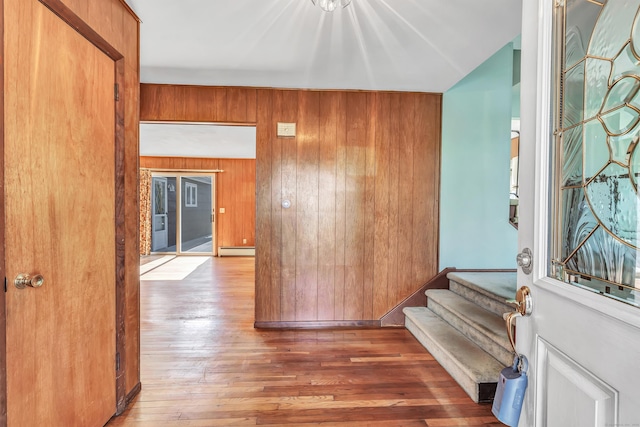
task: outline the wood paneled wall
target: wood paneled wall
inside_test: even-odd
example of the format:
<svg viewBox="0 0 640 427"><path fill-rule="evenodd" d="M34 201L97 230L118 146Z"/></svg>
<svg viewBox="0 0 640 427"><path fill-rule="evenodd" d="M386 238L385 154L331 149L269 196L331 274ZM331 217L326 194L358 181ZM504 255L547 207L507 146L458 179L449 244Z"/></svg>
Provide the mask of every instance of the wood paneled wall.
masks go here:
<svg viewBox="0 0 640 427"><path fill-rule="evenodd" d="M256 90L245 88L232 88L218 87L142 84L140 105L141 111L141 121L180 121L230 123L255 123L256 111Z"/></svg>
<svg viewBox="0 0 640 427"><path fill-rule="evenodd" d="M256 202L255 196L256 188L256 161L252 159L220 159L220 167L224 172L217 175L217 236L218 246L255 246L255 224ZM220 208L224 208L225 213L220 213Z"/></svg>
<svg viewBox="0 0 640 427"><path fill-rule="evenodd" d="M441 94L188 87L162 85L141 85L141 120L164 120L257 123L256 192L256 325L264 326L374 325L386 313L437 273L438 261L438 208L440 163ZM276 122L297 122L296 138L277 138ZM223 93L233 108L218 103L218 94ZM286 198L292 206L285 210L281 204Z"/></svg>
<svg viewBox="0 0 640 427"><path fill-rule="evenodd" d="M256 322L275 322L362 321L379 319L399 302L437 273L440 121L440 95L412 93L281 91L258 91L258 188ZM297 138L289 139L275 137L275 124L278 120L298 123ZM282 209L282 199L291 200L291 209Z"/></svg>
<svg viewBox="0 0 640 427"><path fill-rule="evenodd" d="M216 174L216 224L217 246L255 246L255 182L255 167L256 161L252 159L223 159L201 158L162 157L140 156L140 166L146 168L176 170L221 170L225 171ZM220 208L225 208L225 214L220 213ZM247 243L242 243L245 238Z"/></svg>
<svg viewBox="0 0 640 427"><path fill-rule="evenodd" d="M209 158L170 157L152 156L140 156L140 168L175 170L216 170L220 169L219 164L219 159Z"/></svg>

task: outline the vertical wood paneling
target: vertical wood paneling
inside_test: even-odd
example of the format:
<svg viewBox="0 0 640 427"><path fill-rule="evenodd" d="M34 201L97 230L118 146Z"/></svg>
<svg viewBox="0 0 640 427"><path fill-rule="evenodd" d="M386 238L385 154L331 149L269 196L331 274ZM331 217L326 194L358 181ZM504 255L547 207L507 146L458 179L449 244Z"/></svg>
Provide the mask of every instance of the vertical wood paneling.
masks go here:
<svg viewBox="0 0 640 427"><path fill-rule="evenodd" d="M0 79L3 89L0 93L0 164L3 164L0 168L0 242L4 242L0 246L0 276L7 277L5 262L5 168L4 162L5 152L5 91L7 85L5 82L5 54L4 41L0 46ZM7 387L6 332L6 292L0 292L0 335L0 426L7 427L7 398L6 391ZM0 0L0 28L5 35L4 5L4 0Z"/></svg>
<svg viewBox="0 0 640 427"><path fill-rule="evenodd" d="M257 107L256 100L256 88L232 88L172 85L140 84L140 115L142 121L184 121L253 124L256 122Z"/></svg>
<svg viewBox="0 0 640 427"><path fill-rule="evenodd" d="M296 195L297 183L297 137L295 138L282 138L282 145L282 186L280 200L290 200L291 208L281 210L282 225L281 232L281 298L281 321L296 321L296 302L297 234L297 215L298 203ZM298 91L279 91L281 109L273 120L287 122L297 122L298 116ZM274 128L275 123L271 123Z"/></svg>
<svg viewBox="0 0 640 427"><path fill-rule="evenodd" d="M242 221L243 217L242 206L240 205L242 182L242 165L239 160L231 159L220 159L220 168L225 172L217 174L217 187L218 193L217 197L218 219L218 246L240 246L242 242ZM226 213L220 213L220 208L224 208Z"/></svg>
<svg viewBox="0 0 640 427"><path fill-rule="evenodd" d="M126 333L125 356L126 360L125 373L125 381L127 394L140 383L140 361L139 276L139 221L134 218L139 218L138 162L139 158L139 108L133 108L134 102L128 102L125 106L125 233L125 311ZM137 61L125 62L125 100L139 100L139 80L138 65ZM127 14L125 18L125 38L137 40L138 34L137 21L131 16ZM137 50L134 46L127 55L137 55Z"/></svg>
<svg viewBox="0 0 640 427"><path fill-rule="evenodd" d="M428 275L434 275L433 271L437 270L437 252L438 248L437 229L439 223L437 210L439 194L439 173L434 174L429 166L433 165L434 169L439 171L439 149L440 134L440 127L436 120L441 117L440 108L440 101L425 95L419 95L415 113L416 130L417 134L414 143L414 171L413 184L414 202L413 229L437 230L433 234L434 238L428 239L415 232L413 236L413 264L414 280L418 282ZM438 163L434 165L436 158Z"/></svg>
<svg viewBox="0 0 640 427"><path fill-rule="evenodd" d="M318 263L319 229L318 225L319 205L319 181L318 177L319 165L319 92L311 91L298 91L299 110L305 114L298 114L296 185L296 206L297 210L296 223L296 320L302 321L311 320L317 320L318 272Z"/></svg>
<svg viewBox="0 0 640 427"><path fill-rule="evenodd" d="M172 104L178 121L186 121L193 109L189 107L196 104L197 100L189 95L190 89L185 86L176 86L172 88L172 90L176 101Z"/></svg>
<svg viewBox="0 0 640 427"><path fill-rule="evenodd" d="M232 209L227 216L227 207L234 201L231 195L233 191L234 181L233 171L229 171L225 169L224 178L221 173L216 174L215 181L215 221L216 239L215 246L227 246L224 242L228 242L230 235L230 219L234 214ZM221 213L221 209L225 209L225 213ZM229 166L225 164L220 167Z"/></svg>
<svg viewBox="0 0 640 427"><path fill-rule="evenodd" d="M365 218L364 265L363 302L363 319L373 319L375 315L374 312L374 288L375 266L376 262L374 250L375 250L375 183L376 133L378 94L374 93L369 93L368 108L368 118L367 135L365 145L365 207L364 205Z"/></svg>
<svg viewBox="0 0 640 427"><path fill-rule="evenodd" d="M242 192L242 201L241 199L243 213L242 226L242 238L247 240L247 245L251 246L255 246L256 203L255 199L256 191L256 163L254 158L249 162L243 162L243 176L242 180L243 184Z"/></svg>
<svg viewBox="0 0 640 427"><path fill-rule="evenodd" d="M375 208L374 213L375 217L374 230L374 257L376 261L374 273L374 313L382 315L387 307L389 258L389 193L390 141L391 135L389 124L389 118L391 114L390 94L379 94L378 115L382 119L377 124L375 144L376 151L375 166Z"/></svg>
<svg viewBox="0 0 640 427"><path fill-rule="evenodd" d="M221 169L220 164L220 159L210 158L199 158L177 157L145 156L140 156L140 167L145 168L175 170L216 170Z"/></svg>
<svg viewBox="0 0 640 427"><path fill-rule="evenodd" d="M245 90L246 95L246 116L247 122L255 122L257 113L257 90Z"/></svg>
<svg viewBox="0 0 640 427"><path fill-rule="evenodd" d="M399 231L398 223L403 207L399 205L398 193L400 188L400 163L399 159L400 147L403 143L401 139L401 123L404 119L401 115L401 94L396 93L390 95L390 112L389 165L389 200L388 204L389 210L388 234L389 242L388 267L387 298L384 311L375 313L377 319L386 313L389 306L395 305L397 299L398 289L398 265L399 261L398 257Z"/></svg>
<svg viewBox="0 0 640 427"><path fill-rule="evenodd" d="M256 198L256 318L257 322L328 321L370 320L379 318L436 274L438 259L438 217L441 96L436 94L334 91L330 92L264 89L188 87L179 95L171 85L142 85L141 115L143 120L174 120L178 113L183 120L195 120L184 116L191 114L199 120L216 122L257 123ZM298 126L297 138L276 138L276 122L295 122ZM177 109L175 95L196 99L195 108ZM291 209L282 209L283 199L291 200Z"/></svg>
<svg viewBox="0 0 640 427"><path fill-rule="evenodd" d="M217 220L217 246L254 246L256 201L255 194L255 159L219 159L219 166L224 172L217 174L216 194ZM224 208L226 213L220 213L220 208Z"/></svg>
<svg viewBox="0 0 640 427"><path fill-rule="evenodd" d="M266 106L261 101L260 108L269 108L269 113L273 112L273 117L269 115L270 121L263 126L268 134L270 150L271 175L265 178L271 185L271 204L269 208L271 215L271 234L265 235L258 233L257 240L262 236L270 241L271 249L271 275L261 277L269 286L272 291L271 299L277 299L277 307L274 305L271 319L282 320L282 314L282 202L283 198L282 187L282 142L290 142L276 137L276 128L273 124L283 115L282 96L282 91L270 92L272 102ZM258 165L262 168L262 163L258 159Z"/></svg>
<svg viewBox="0 0 640 427"><path fill-rule="evenodd" d="M346 199L345 274L345 293L344 304L345 320L362 320L364 311L364 278L365 202L365 178L364 173L366 161L365 154L368 113L367 105L368 93L352 92L347 94L346 112L347 116L346 165Z"/></svg>
<svg viewBox="0 0 640 427"><path fill-rule="evenodd" d="M215 114L216 119L213 121L218 121L223 122L232 121L228 114L230 112L228 106L229 102L227 90L226 88L216 88L212 90L215 92L215 99L216 103L215 110ZM235 103L232 99L230 103Z"/></svg>
<svg viewBox="0 0 640 427"><path fill-rule="evenodd" d="M228 98L227 101L227 118L232 117L236 120L234 121L245 122L248 120L247 115L247 90L243 88L228 88L227 91Z"/></svg>
<svg viewBox="0 0 640 427"><path fill-rule="evenodd" d="M412 251L413 245L413 208L414 199L413 195L414 165L413 159L414 143L416 136L415 118L416 94L407 94L400 107L402 119L401 123L399 152L399 163L401 171L402 182L398 190L398 203L401 208L402 212L398 219L398 273L397 277L398 291L398 297L404 298L420 285L413 280L412 267L413 255Z"/></svg>
<svg viewBox="0 0 640 427"><path fill-rule="evenodd" d="M334 320L345 320L345 314L346 254L347 213L346 168L347 136L346 131L347 116L346 118L347 97L346 92L338 93L338 98L336 126L336 213L335 218L336 250L335 254L336 262L335 268L334 303Z"/></svg>
<svg viewBox="0 0 640 427"><path fill-rule="evenodd" d="M164 85L150 85L140 84L140 100L139 104L140 108L140 121L149 120L164 120L162 116L171 116L172 110L163 113L161 103L166 103L165 98L168 98L167 90L163 88L169 87ZM166 104L163 108L167 108Z"/></svg>
<svg viewBox="0 0 640 427"><path fill-rule="evenodd" d="M334 303L336 264L336 205L337 197L336 193L337 121L339 94L335 92L321 92L319 102L319 166L318 251L318 287L317 304L318 320L334 320Z"/></svg>
<svg viewBox="0 0 640 427"><path fill-rule="evenodd" d="M258 90L257 97L260 107L256 112L256 156L260 161L260 167L256 168L256 182L260 184L256 186L256 256L255 269L256 280L260 279L260 286L255 286L255 321L272 320L280 320L280 300L279 259L274 263L274 257L280 254L279 248L275 253L272 249L274 229L279 222L274 219L272 213L272 207L276 204L272 199L272 178L275 173L274 165L275 161L272 150L273 132L272 119L273 107L272 100L274 92L270 90ZM278 281L272 280L274 274L278 274Z"/></svg>

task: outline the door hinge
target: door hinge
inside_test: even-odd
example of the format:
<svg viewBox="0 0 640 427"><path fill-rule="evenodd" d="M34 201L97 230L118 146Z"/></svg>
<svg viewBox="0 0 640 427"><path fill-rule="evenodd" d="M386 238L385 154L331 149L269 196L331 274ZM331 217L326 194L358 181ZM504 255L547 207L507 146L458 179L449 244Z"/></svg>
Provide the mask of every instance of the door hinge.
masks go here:
<svg viewBox="0 0 640 427"><path fill-rule="evenodd" d="M215 212L212 212L211 217L211 222L214 223L215 221Z"/></svg>
<svg viewBox="0 0 640 427"><path fill-rule="evenodd" d="M119 101L119 84L115 83L117 84L114 84L114 97L116 101Z"/></svg>
<svg viewBox="0 0 640 427"><path fill-rule="evenodd" d="M116 371L117 373L120 369L120 352L116 353Z"/></svg>

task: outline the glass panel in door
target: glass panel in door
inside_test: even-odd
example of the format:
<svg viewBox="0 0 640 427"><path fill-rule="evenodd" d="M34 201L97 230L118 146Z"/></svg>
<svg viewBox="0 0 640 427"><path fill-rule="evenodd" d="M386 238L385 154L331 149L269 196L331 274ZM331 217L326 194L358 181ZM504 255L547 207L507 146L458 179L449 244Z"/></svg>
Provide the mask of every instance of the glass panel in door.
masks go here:
<svg viewBox="0 0 640 427"><path fill-rule="evenodd" d="M213 176L180 176L181 186L181 230L180 237L181 247L180 249L182 253L206 253L211 254L213 250Z"/></svg>
<svg viewBox="0 0 640 427"><path fill-rule="evenodd" d="M638 274L640 267L638 252L640 241L638 214L639 205L638 180L640 173L640 68L640 10L638 1L611 3L582 0L567 0L565 8L564 30L562 36L559 77L561 82L556 121L558 129L556 133L557 182L555 202L556 232L554 262L555 278L631 304L640 305Z"/></svg>
<svg viewBox="0 0 640 427"><path fill-rule="evenodd" d="M167 179L163 177L152 177L152 216L151 220L152 229L151 250L155 252L165 250L168 245L168 227L167 204Z"/></svg>
<svg viewBox="0 0 640 427"><path fill-rule="evenodd" d="M176 252L176 177L157 175L152 176L152 201L151 224L152 228L151 251L157 253Z"/></svg>

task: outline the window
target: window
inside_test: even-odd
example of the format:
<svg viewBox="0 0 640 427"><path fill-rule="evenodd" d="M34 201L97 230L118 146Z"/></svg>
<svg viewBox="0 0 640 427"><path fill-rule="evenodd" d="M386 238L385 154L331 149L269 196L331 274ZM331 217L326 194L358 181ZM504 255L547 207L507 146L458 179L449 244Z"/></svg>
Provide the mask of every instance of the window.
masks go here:
<svg viewBox="0 0 640 427"><path fill-rule="evenodd" d="M558 12L558 48L561 58L557 63L558 91L556 99L556 144L557 176L555 188L555 235L553 265L554 276L558 279L634 305L640 305L640 207L638 202L640 171L640 150L637 143L640 132L640 98L637 93L640 86L640 72L637 67L637 47L636 21L640 15L636 4L583 0L570 0Z"/></svg>
<svg viewBox="0 0 640 427"><path fill-rule="evenodd" d="M185 207L197 207L197 184L186 182L185 185L185 198L184 196L185 203Z"/></svg>

